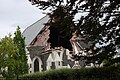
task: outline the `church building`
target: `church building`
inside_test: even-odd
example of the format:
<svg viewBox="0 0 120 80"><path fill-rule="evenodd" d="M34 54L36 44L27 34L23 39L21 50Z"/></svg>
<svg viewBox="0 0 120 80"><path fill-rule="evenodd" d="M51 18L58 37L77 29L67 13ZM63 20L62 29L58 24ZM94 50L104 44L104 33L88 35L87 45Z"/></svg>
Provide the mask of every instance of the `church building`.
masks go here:
<svg viewBox="0 0 120 80"><path fill-rule="evenodd" d="M52 69L65 68L73 68L77 66L78 68L82 66L85 63L81 62L80 63L82 63L83 64L79 65L79 62L76 62L71 58L71 54L70 54L71 52L69 50L62 47L57 47L53 49L50 48L50 43L47 42L50 33L49 26L46 26L45 23L47 23L49 20L50 19L49 16L46 16L44 17L31 25L31 26L28 27L24 30L23 35L25 38L25 42L27 50L28 60L29 69L29 73L39 72L48 70ZM78 39L77 42L75 40L76 36L73 36L71 40L72 48L73 46L73 52L71 53L77 54L82 48L88 46L83 43L78 43ZM87 54L82 54L85 55Z"/></svg>
<svg viewBox="0 0 120 80"><path fill-rule="evenodd" d="M49 21L49 17L47 16L46 16L44 17L33 24L25 29L23 33L24 38L25 36L25 41L27 50L28 58L29 69L29 73L39 72L44 71L51 69L64 68L72 68L74 64L74 62L70 57L69 50L65 49L61 47L57 47L54 49L50 49L50 43L47 42L47 41L49 37L50 32L48 28L50 27L48 26L43 25Z"/></svg>

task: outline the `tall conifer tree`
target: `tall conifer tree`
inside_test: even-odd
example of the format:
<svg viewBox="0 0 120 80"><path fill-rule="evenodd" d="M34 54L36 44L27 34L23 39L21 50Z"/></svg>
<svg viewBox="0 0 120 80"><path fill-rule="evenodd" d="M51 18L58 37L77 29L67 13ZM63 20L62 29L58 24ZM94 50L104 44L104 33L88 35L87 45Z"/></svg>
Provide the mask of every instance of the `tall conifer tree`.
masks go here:
<svg viewBox="0 0 120 80"><path fill-rule="evenodd" d="M17 56L18 55L16 59L19 61L18 63L18 67L17 65L18 68L19 73L18 71L18 73L20 74L24 74L28 72L28 67L27 60L27 56L25 48L25 39L21 33L20 28L19 26L18 26L15 33L14 34L15 36L13 40L14 40L14 44L17 46L18 50Z"/></svg>

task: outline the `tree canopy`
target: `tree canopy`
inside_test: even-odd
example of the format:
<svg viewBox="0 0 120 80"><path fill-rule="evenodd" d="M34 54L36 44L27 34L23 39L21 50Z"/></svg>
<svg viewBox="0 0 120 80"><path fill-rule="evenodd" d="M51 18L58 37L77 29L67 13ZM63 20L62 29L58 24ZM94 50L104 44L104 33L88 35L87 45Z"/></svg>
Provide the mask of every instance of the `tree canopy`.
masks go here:
<svg viewBox="0 0 120 80"><path fill-rule="evenodd" d="M110 65L115 63L119 63L120 61L119 57L116 57L114 56L118 54L117 49L119 48L120 42L120 1L118 0L29 0L32 4L37 6L39 9L44 10L51 10L51 13L49 13L51 20L52 21L48 24L50 27L51 32L50 37L48 41L51 43L51 47L62 46L69 49L70 50L72 49L69 41L72 36L72 32L73 33L76 31L77 34L83 36L81 37L85 38L84 42L88 43L89 41L94 43L93 44L90 48L85 49L88 54L89 52L89 56L86 57L87 61L95 63L96 62L99 64L107 61L106 65ZM73 57L76 58L80 59L80 56L78 55ZM77 16L77 20L76 18Z"/></svg>
<svg viewBox="0 0 120 80"><path fill-rule="evenodd" d="M1 75L6 78L13 77L17 77L15 76L21 75L29 72L28 71L27 57L25 49L25 43L24 38L21 33L20 28L19 26L15 32L15 34L14 38L10 37L13 35L5 36L5 38L0 39L0 75Z"/></svg>
<svg viewBox="0 0 120 80"><path fill-rule="evenodd" d="M12 37L11 39L11 35L7 36L9 37L5 36L5 38L2 38L0 41L0 75L1 73L3 77L7 77L11 76L11 77L15 76L15 75L16 69L17 71L15 64L16 66L17 61L15 59L17 55L16 54L18 51L17 47L14 43Z"/></svg>

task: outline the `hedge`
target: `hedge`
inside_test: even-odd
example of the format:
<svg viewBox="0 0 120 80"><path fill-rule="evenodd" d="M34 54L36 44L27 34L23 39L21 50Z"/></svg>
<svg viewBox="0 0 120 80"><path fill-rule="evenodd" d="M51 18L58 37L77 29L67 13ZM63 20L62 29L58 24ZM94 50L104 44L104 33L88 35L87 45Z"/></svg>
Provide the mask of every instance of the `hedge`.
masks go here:
<svg viewBox="0 0 120 80"><path fill-rule="evenodd" d="M51 70L44 72L38 72L30 74L22 75L24 76L19 77L19 80L120 80L120 65L114 66L116 65L108 67L96 68L89 68L73 69L59 69Z"/></svg>

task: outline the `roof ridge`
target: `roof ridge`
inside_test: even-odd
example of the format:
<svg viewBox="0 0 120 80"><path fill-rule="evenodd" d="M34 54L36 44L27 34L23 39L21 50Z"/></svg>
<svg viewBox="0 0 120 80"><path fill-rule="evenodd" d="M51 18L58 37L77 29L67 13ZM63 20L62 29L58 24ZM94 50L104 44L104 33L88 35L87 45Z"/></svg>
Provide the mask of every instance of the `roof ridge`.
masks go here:
<svg viewBox="0 0 120 80"><path fill-rule="evenodd" d="M43 17L32 24L25 29L22 34L29 28L33 26L31 25L33 25L45 18L47 16L49 15L47 15Z"/></svg>

